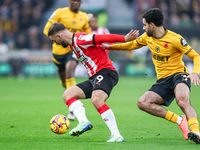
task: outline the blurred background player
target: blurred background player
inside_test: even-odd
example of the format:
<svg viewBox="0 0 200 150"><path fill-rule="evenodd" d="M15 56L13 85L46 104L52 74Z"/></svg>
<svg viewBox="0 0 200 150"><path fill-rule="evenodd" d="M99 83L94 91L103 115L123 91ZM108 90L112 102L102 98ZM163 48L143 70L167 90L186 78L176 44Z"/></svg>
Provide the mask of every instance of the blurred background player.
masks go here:
<svg viewBox="0 0 200 150"><path fill-rule="evenodd" d="M98 26L98 20L96 16L89 14L88 13L88 17L90 29L92 34L102 34L100 35L110 34L109 30L106 28ZM105 50L108 55L109 50ZM108 44L112 44L114 43L110 43Z"/></svg>
<svg viewBox="0 0 200 150"><path fill-rule="evenodd" d="M82 1L80 0L69 0L70 7L59 8L53 12L53 13L46 24L44 28L44 34L48 36L48 31L51 25L56 22L59 22L65 25L65 26L70 32L75 33L80 32L91 33L90 30L86 13L80 11L79 9ZM60 80L64 88L68 89L70 87L74 85L76 85L76 83L74 75L75 69L77 65L77 60L71 55L73 54L69 46L64 48L60 45L58 45L54 42L52 46L52 48L53 58L52 56L53 61L57 67ZM68 116L67 116L70 120L74 120L75 118L73 112L69 112Z"/></svg>
<svg viewBox="0 0 200 150"><path fill-rule="evenodd" d="M100 34L105 35L106 34L110 34L109 30L107 28L101 27L98 26L98 21L96 16L91 16L93 17L89 18L89 24L91 31L92 34Z"/></svg>

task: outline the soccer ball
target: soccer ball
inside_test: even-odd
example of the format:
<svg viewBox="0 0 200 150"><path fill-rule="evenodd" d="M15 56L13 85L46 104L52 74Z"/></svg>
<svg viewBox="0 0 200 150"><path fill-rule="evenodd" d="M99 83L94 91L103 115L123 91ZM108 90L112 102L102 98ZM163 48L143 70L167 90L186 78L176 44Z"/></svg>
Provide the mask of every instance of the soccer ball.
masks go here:
<svg viewBox="0 0 200 150"><path fill-rule="evenodd" d="M63 115L55 115L50 121L50 128L52 131L53 132L57 134L62 134L66 132L67 132L68 128L69 130L70 124L69 119Z"/></svg>

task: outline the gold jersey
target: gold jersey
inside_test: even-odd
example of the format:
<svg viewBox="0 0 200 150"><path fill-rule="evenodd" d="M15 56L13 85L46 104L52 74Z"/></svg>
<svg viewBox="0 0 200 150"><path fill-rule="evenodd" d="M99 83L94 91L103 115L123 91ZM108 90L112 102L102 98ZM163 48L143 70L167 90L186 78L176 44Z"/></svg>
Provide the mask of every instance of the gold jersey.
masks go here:
<svg viewBox="0 0 200 150"><path fill-rule="evenodd" d="M75 33L80 32L91 33L88 22L87 15L86 13L79 11L76 13L72 12L69 7L65 7L63 8L59 8L55 11L53 13L49 19L46 25L45 26L43 33L48 36L48 31L50 27L53 23L58 22L64 24L65 26L70 32ZM67 48L64 48L60 45L58 45L54 42L52 46L52 50L53 54L60 55L62 55L70 52L71 50L69 45Z"/></svg>
<svg viewBox="0 0 200 150"><path fill-rule="evenodd" d="M194 66L193 73L195 73L199 74L200 70L200 58L199 54L188 45L184 38L180 35L173 32L169 30L166 30L165 34L160 38L150 37L146 34L146 32L137 39L130 42L125 43L121 44L111 45L111 49L114 50L132 50L140 48L140 47L148 45L149 48L152 54L152 59L155 66L155 70L157 74L157 78L159 79L164 78L178 72L187 72L188 74L188 70L185 66L183 61L182 60L183 54L187 55L190 58L194 61Z"/></svg>

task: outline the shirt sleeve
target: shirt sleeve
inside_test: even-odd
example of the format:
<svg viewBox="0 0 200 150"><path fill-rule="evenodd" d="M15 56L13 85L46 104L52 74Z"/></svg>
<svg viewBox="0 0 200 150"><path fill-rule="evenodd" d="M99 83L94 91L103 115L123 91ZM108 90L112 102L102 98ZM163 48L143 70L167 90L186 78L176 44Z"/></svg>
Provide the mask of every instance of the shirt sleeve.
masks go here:
<svg viewBox="0 0 200 150"><path fill-rule="evenodd" d="M125 42L125 36L115 34L101 35L96 34L95 36L94 34L94 43L96 44L100 44L106 42Z"/></svg>
<svg viewBox="0 0 200 150"><path fill-rule="evenodd" d="M85 23L83 27L82 32L84 32L88 34L91 34L91 32L88 21L87 15L85 13Z"/></svg>
<svg viewBox="0 0 200 150"><path fill-rule="evenodd" d="M60 18L59 15L60 17L59 13L60 11L59 10L61 9L57 9L57 10L53 12L53 13L48 20L48 21L45 26L43 32L47 37L48 35L48 31L51 25L56 22L59 22Z"/></svg>
<svg viewBox="0 0 200 150"><path fill-rule="evenodd" d="M189 57L189 58L193 60L194 66L192 74L193 73L197 73L199 76L200 68L200 55L193 49L191 47L181 35L179 38L175 39L174 46L179 50Z"/></svg>
<svg viewBox="0 0 200 150"><path fill-rule="evenodd" d="M115 44L110 46L111 48L111 50L134 50L142 47L147 45L146 42L146 34L144 34L146 33L142 34L139 38L132 41L120 44Z"/></svg>

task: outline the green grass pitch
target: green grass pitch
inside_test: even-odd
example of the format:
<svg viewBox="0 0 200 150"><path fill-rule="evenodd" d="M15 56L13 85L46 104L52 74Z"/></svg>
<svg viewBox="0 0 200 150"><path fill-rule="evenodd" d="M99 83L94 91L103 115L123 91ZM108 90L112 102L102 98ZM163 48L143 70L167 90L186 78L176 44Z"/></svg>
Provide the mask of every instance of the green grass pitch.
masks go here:
<svg viewBox="0 0 200 150"><path fill-rule="evenodd" d="M190 149L195 150L199 150L200 146L190 141L186 141L183 137L182 133L177 124L174 124L164 119L152 116L138 109L137 104L138 98L146 91L147 91L156 80L156 78L138 77L120 77L118 85L113 90L109 98L106 103L111 108L115 115L118 127L122 135L125 139L125 142L119 143L105 143L110 137L110 132L98 113L93 106L90 99L86 100L81 100L85 106L88 119L93 123L94 127L91 131L86 132L79 137L73 137L69 136L69 131L74 128L78 123L78 120L70 121L70 127L67 133L60 135L55 134L50 130L49 125L50 119L55 115L60 114L67 115L68 109L62 99L62 95L64 90L59 82L58 77L34 78L16 78L0 77L0 149L5 150L25 149L42 150L55 150L59 149L72 150L131 150L135 149L146 150L186 150ZM200 86L192 86L191 91L191 102L197 112L198 116L200 116ZM181 115L183 114L175 101L167 109ZM76 78L77 83L86 79L84 78Z"/></svg>

